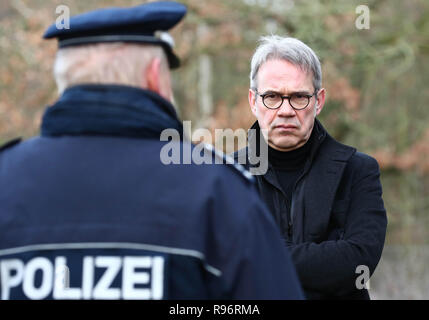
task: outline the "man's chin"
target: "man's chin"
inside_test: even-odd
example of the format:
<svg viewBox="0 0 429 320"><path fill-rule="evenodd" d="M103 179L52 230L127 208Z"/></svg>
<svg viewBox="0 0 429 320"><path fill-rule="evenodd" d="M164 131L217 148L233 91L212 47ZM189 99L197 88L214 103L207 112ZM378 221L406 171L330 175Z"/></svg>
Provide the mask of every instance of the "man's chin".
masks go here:
<svg viewBox="0 0 429 320"><path fill-rule="evenodd" d="M298 147L298 143L295 141L289 139L285 141L284 139L277 141L275 140L270 142L269 145L271 147L276 150L281 151L288 152L286 151L291 151L297 148Z"/></svg>

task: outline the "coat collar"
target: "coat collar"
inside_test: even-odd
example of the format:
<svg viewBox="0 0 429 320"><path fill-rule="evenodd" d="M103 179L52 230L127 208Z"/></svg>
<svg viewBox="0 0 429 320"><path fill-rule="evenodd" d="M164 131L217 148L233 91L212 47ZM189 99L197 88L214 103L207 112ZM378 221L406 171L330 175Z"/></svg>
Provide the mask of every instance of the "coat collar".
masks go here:
<svg viewBox="0 0 429 320"><path fill-rule="evenodd" d="M79 85L67 89L54 105L46 109L42 120L41 135L46 136L73 135L102 135L136 137L159 138L162 131L168 128L175 128L182 136L183 128L177 117L174 107L166 100L152 91L121 85Z"/></svg>

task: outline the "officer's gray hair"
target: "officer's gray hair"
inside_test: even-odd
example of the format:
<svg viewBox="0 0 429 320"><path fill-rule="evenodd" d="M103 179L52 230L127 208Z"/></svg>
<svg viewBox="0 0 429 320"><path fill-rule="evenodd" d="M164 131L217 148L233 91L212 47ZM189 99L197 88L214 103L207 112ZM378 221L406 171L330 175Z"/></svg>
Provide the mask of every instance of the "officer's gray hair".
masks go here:
<svg viewBox="0 0 429 320"><path fill-rule="evenodd" d="M257 76L260 66L268 60L276 59L285 60L299 67L306 72L311 72L313 79L313 85L316 91L321 88L322 76L321 65L319 59L313 50L301 41L295 38L287 37L281 37L277 35L275 35L260 37L259 44L251 60L250 85L251 89L257 89Z"/></svg>
<svg viewBox="0 0 429 320"><path fill-rule="evenodd" d="M168 64L164 53L161 47L148 45L124 43L101 43L96 44L63 48L57 52L54 68L54 76L57 84L59 95L68 87L75 85L87 83L110 84L120 84L140 87L146 83L143 70L145 70L148 64L153 58L157 57L161 59L163 68L168 69Z"/></svg>

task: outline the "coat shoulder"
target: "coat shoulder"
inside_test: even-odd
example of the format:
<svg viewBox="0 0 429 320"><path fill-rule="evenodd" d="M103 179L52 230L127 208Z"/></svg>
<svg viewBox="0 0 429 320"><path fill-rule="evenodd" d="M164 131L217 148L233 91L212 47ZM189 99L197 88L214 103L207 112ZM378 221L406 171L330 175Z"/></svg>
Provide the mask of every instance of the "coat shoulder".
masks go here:
<svg viewBox="0 0 429 320"><path fill-rule="evenodd" d="M362 162L369 163L378 163L376 159L373 157L365 153L358 151L357 150L353 158Z"/></svg>
<svg viewBox="0 0 429 320"><path fill-rule="evenodd" d="M229 155L235 159L233 160L237 160L241 157L247 157L247 151L248 147L247 146L234 152L230 154Z"/></svg>
<svg viewBox="0 0 429 320"><path fill-rule="evenodd" d="M238 150L235 152L230 154L230 155L234 160L234 162L239 164L243 166L247 170L249 170L248 151L248 148L247 146L243 148Z"/></svg>
<svg viewBox="0 0 429 320"><path fill-rule="evenodd" d="M22 141L22 138L18 137L20 138L15 138L7 142L0 146L0 152L4 151L5 150L13 147L18 144Z"/></svg>
<svg viewBox="0 0 429 320"><path fill-rule="evenodd" d="M332 154L331 156L336 160L342 161L346 161L349 166L356 167L358 168L362 166L374 168L379 168L377 160L371 156L365 153L359 151L355 148L351 146L342 143L338 141L331 136L327 135L326 144L326 151Z"/></svg>
<svg viewBox="0 0 429 320"><path fill-rule="evenodd" d="M325 154L329 154L329 157L333 160L347 163L346 164L346 170L344 174L347 176L356 178L357 179L367 176L372 175L379 175L380 170L379 165L376 159L369 155L365 153L359 151L355 148L341 143L337 141L334 138L330 137L327 140L326 147L324 148Z"/></svg>
<svg viewBox="0 0 429 320"><path fill-rule="evenodd" d="M366 168L366 170L375 171L379 171L379 165L377 161L374 157L371 156L362 152L357 151L352 157L351 157L349 162L352 167L357 168Z"/></svg>
<svg viewBox="0 0 429 320"><path fill-rule="evenodd" d="M353 147L348 145L346 145L338 141L329 135L327 135L321 147L322 152L329 154L330 158L334 160L347 162L353 157L357 150Z"/></svg>
<svg viewBox="0 0 429 320"><path fill-rule="evenodd" d="M252 175L248 170L241 162L237 161L236 160L232 154L229 155L217 150L212 146L207 144L204 148L208 150L212 153L215 158L217 158L225 164L236 173L240 176L245 179L245 181L252 184L255 183L254 177Z"/></svg>

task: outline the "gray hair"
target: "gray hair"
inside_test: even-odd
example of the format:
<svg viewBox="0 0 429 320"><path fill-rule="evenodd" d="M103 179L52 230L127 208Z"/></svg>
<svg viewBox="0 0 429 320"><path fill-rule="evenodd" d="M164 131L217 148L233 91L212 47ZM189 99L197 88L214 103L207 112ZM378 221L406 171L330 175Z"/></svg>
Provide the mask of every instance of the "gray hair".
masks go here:
<svg viewBox="0 0 429 320"><path fill-rule="evenodd" d="M54 66L54 75L58 89L59 95L68 87L75 85L87 83L104 84L120 84L141 87L147 81L143 77L143 71L154 57L161 58L163 69L168 70L168 63L165 55L161 47L157 46L117 42L119 43L104 43L63 48L58 51Z"/></svg>
<svg viewBox="0 0 429 320"><path fill-rule="evenodd" d="M299 67L306 72L311 72L313 77L313 85L316 91L321 88L322 76L321 65L319 59L313 50L301 41L295 38L287 37L282 37L275 35L261 37L259 40L260 43L253 56L251 61L250 84L252 89L257 89L257 76L260 66L268 60L277 59L285 60Z"/></svg>

